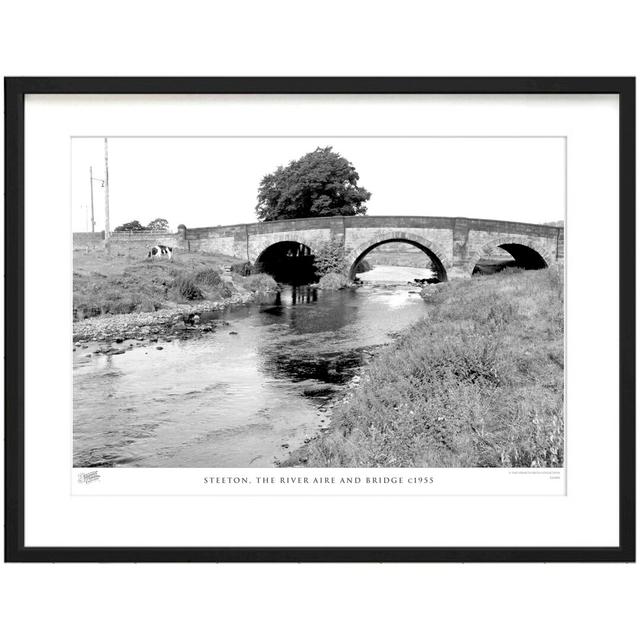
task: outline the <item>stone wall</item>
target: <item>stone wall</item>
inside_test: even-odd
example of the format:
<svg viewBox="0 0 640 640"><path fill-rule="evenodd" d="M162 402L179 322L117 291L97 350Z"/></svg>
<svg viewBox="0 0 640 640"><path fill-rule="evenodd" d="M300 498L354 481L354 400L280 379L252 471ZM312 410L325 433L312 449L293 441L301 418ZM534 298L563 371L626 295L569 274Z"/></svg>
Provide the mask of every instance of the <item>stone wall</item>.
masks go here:
<svg viewBox="0 0 640 640"><path fill-rule="evenodd" d="M250 225L232 225L230 226L225 226L185 229L185 239L188 250L193 251L202 251L212 253L218 253L239 258L237 259L247 260L247 253L246 246L247 232L246 227Z"/></svg>
<svg viewBox="0 0 640 640"><path fill-rule="evenodd" d="M479 259L491 256L497 247L504 244L519 244L530 248L539 253L548 265L558 262L557 250L558 246L557 234L552 236L500 233L501 232L470 229L468 236L468 244L464 264L467 270L472 270Z"/></svg>
<svg viewBox="0 0 640 640"><path fill-rule="evenodd" d="M408 216L353 216L343 217L296 219L272 222L187 229L183 227L179 230L181 245L177 239L172 242L184 250L214 252L254 262L267 247L278 242L287 241L299 242L315 250L319 244L330 240L344 245L349 261L354 262L373 245L390 241L404 241L425 248L441 262L449 277L469 277L477 259L495 254L497 245L504 243L522 244L536 250L549 265L564 259L564 229L551 226L479 219ZM164 244L172 244L169 238Z"/></svg>
<svg viewBox="0 0 640 640"><path fill-rule="evenodd" d="M313 229L289 231L282 231L273 233L250 235L248 242L248 254L250 262L255 262L263 251L268 247L278 242L296 242L304 245L310 248L312 254L316 252L318 247L323 243L327 242L331 239L330 230L329 228Z"/></svg>
<svg viewBox="0 0 640 640"><path fill-rule="evenodd" d="M245 260L255 262L264 249L277 242L286 241L295 241L308 246L313 250L319 243L330 239L331 227L336 224L329 218L319 219L295 220L274 222L186 229L186 240L189 250L196 251L215 252Z"/></svg>
<svg viewBox="0 0 640 640"><path fill-rule="evenodd" d="M149 231L113 232L105 245L104 232L89 233L81 232L73 232L73 244L74 250L95 250L100 249L126 255L145 255L152 246L160 244L173 247L180 251L188 250L183 227L176 233Z"/></svg>
<svg viewBox="0 0 640 640"><path fill-rule="evenodd" d="M113 232L110 236L108 242L110 251L120 254L145 256L152 246L161 244L175 248L178 252L187 249L184 239L184 233L180 231L176 233L149 231L137 231L135 232Z"/></svg>
<svg viewBox="0 0 640 640"><path fill-rule="evenodd" d="M424 247L434 254L446 269L452 262L452 229L412 227L389 226L387 227L374 227L368 228L356 227L346 228L345 247L349 261L354 262L371 247L383 242L398 241L410 242Z"/></svg>
<svg viewBox="0 0 640 640"><path fill-rule="evenodd" d="M565 254L564 237L565 232L564 227L558 229L557 245L556 254L558 261L564 261Z"/></svg>

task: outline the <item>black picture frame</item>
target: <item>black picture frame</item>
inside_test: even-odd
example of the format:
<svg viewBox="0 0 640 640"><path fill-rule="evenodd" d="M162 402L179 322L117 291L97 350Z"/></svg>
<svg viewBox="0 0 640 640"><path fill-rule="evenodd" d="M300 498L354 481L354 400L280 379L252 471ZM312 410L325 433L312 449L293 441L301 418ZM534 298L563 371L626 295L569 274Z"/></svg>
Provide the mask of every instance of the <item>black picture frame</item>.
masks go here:
<svg viewBox="0 0 640 640"><path fill-rule="evenodd" d="M623 77L297 77L26 77L5 79L5 489L5 562L635 562L635 78ZM620 307L619 398L619 545L614 547L234 547L26 547L24 537L25 498L24 483L24 274L24 103L26 94L230 94L616 94L619 98Z"/></svg>

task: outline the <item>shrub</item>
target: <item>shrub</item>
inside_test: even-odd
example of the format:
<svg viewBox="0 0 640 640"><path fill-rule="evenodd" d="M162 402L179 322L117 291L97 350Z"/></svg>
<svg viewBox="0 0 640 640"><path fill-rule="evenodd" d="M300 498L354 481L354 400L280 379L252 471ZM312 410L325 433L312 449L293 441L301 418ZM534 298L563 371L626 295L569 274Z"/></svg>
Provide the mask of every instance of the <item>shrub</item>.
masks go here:
<svg viewBox="0 0 640 640"><path fill-rule="evenodd" d="M335 273L331 272L324 275L320 278L319 285L320 289L331 290L337 290L343 288L348 285L348 280L346 276L342 273Z"/></svg>
<svg viewBox="0 0 640 640"><path fill-rule="evenodd" d="M209 268L198 271L195 276L195 282L198 284L209 287L215 287L219 286L222 280L219 272L212 268Z"/></svg>
<svg viewBox="0 0 640 640"><path fill-rule="evenodd" d="M255 292L259 291L262 292L275 291L278 287L277 282L269 274L259 273L258 274L248 275L242 283L242 286L250 291Z"/></svg>
<svg viewBox="0 0 640 640"><path fill-rule="evenodd" d="M499 449L501 466L514 467L558 467L563 465L564 457L564 421L561 415L555 414L542 418L534 414L529 420L512 428L508 443Z"/></svg>
<svg viewBox="0 0 640 640"><path fill-rule="evenodd" d="M240 282L244 279L235 274L222 274L221 264L233 262L229 256L213 256L196 252L185 254L180 262L159 261L149 261L140 256L120 258L97 252L89 256L74 257L73 290L73 306L76 320L97 315L151 311L167 307L176 302L180 303L205 299L213 301L231 297L235 292L232 276Z"/></svg>
<svg viewBox="0 0 640 640"><path fill-rule="evenodd" d="M325 242L318 247L314 254L314 267L316 275L320 278L330 273L341 274L346 274L348 267L346 260L343 246L335 242Z"/></svg>
<svg viewBox="0 0 640 640"><path fill-rule="evenodd" d="M198 300L203 298L202 290L198 287L193 279L187 276L179 275L172 281L171 288L179 294L183 298L187 300Z"/></svg>
<svg viewBox="0 0 640 640"><path fill-rule="evenodd" d="M92 273L89 277L74 273L73 292L73 305L77 319L103 314L111 314L128 313L140 311L153 311L159 307L162 300L166 298L166 288L162 282L154 278L141 282L130 274L126 273L106 276L101 274Z"/></svg>
<svg viewBox="0 0 640 640"><path fill-rule="evenodd" d="M563 465L564 437L563 401L564 377L563 295L562 272L549 270L519 271L493 278L458 281L430 287L428 318L419 321L373 359L363 372L361 383L336 404L331 417L331 430L308 446L306 466L361 467L559 467Z"/></svg>

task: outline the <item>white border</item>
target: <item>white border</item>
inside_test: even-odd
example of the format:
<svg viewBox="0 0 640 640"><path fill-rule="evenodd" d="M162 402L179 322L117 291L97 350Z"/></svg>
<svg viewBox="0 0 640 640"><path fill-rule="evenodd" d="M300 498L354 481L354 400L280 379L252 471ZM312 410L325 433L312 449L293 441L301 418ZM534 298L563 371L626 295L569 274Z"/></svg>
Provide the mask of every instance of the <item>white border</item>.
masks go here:
<svg viewBox="0 0 640 640"><path fill-rule="evenodd" d="M427 468L363 469L359 468L327 469L305 468L251 468L247 469L227 468L170 468L73 468L71 492L75 495L88 496L186 496L368 496L563 496L566 492L566 472L564 468L552 469L533 469Z"/></svg>
<svg viewBox="0 0 640 640"><path fill-rule="evenodd" d="M99 97L29 96L26 101L26 355L26 409L25 540L28 545L343 545L568 546L617 544L617 330L618 288L605 270L594 271L594 247L606 247L607 260L617 265L618 183L617 98L610 96L374 96L207 96ZM59 448L70 423L70 352L67 339L53 340L49 336L68 334L70 304L60 294L60 283L68 281L69 261L48 259L46 271L39 263L50 241L61 247L70 241L69 228L58 222L69 218L68 155L70 135L309 135L310 122L316 135L564 135L569 141L568 193L571 260L567 265L571 291L568 300L567 366L572 373L568 386L571 480L567 498L494 498L376 497L328 499L320 498L207 498L206 507L200 498L72 498L68 491L68 452ZM47 309L46 331L42 330L42 309ZM255 526L255 522L270 522L270 527Z"/></svg>

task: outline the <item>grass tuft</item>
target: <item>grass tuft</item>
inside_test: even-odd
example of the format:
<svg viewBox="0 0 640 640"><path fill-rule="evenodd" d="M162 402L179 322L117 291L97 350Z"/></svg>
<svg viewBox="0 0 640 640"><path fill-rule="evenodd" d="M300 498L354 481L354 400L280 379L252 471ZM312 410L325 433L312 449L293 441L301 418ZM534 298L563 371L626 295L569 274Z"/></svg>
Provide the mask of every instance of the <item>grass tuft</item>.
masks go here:
<svg viewBox="0 0 640 640"><path fill-rule="evenodd" d="M348 280L346 276L342 273L328 272L320 278L318 285L321 289L330 290L337 290L346 287L348 284Z"/></svg>
<svg viewBox="0 0 640 640"><path fill-rule="evenodd" d="M242 286L249 291L256 292L266 292L275 291L278 289L278 285L272 276L264 273L257 273L247 276L242 282Z"/></svg>
<svg viewBox="0 0 640 640"><path fill-rule="evenodd" d="M203 291L195 284L195 279L184 275L178 275L171 284L171 288L182 298L185 300L198 300L203 299Z"/></svg>
<svg viewBox="0 0 640 640"><path fill-rule="evenodd" d="M200 285L208 287L219 287L222 281L219 271L213 268L208 268L198 271L195 275L195 282Z"/></svg>
<svg viewBox="0 0 640 640"><path fill-rule="evenodd" d="M428 314L375 359L364 372L360 386L333 410L330 432L310 444L307 466L334 467L562 467L564 447L564 417L563 273L558 267L537 271L506 270L494 276L441 284L425 297Z"/></svg>
<svg viewBox="0 0 640 640"><path fill-rule="evenodd" d="M223 267L236 259L229 256L196 252L178 254L174 261L146 259L145 255L115 255L96 250L92 252L74 251L73 298L75 319L79 319L104 314L131 313L141 311L152 311L195 300L203 299L213 301L232 297L237 290L230 278L226 282L221 274Z"/></svg>

